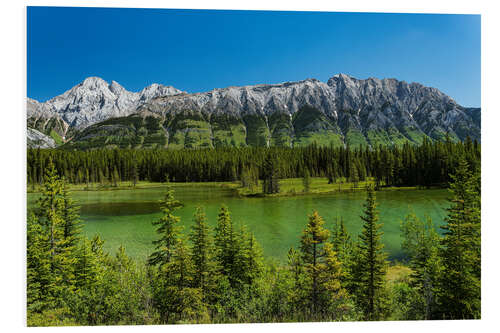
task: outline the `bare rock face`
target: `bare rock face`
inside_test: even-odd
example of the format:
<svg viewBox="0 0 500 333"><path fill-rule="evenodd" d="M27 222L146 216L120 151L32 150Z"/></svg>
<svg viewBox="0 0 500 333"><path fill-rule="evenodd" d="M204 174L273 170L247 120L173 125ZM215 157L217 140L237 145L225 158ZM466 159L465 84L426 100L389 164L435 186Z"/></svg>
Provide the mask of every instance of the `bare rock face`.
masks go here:
<svg viewBox="0 0 500 333"><path fill-rule="evenodd" d="M290 114L296 113L301 106L306 105L320 109L325 113L335 117L333 106L334 95L326 84L315 79L309 79L301 81L269 85L264 84L260 85L215 89L209 92L158 97L143 108L161 109L163 113L176 112L186 109L207 114L216 114L221 113L239 116L250 114L255 114L264 116L279 112Z"/></svg>
<svg viewBox="0 0 500 333"><path fill-rule="evenodd" d="M181 91L169 86L154 84L145 88L140 92L129 92L114 80L110 84L102 79L97 77L89 77L81 83L62 94L51 99L43 103L40 103L32 99L28 99L28 118L35 115L39 116L43 115L45 118L58 117L75 129L81 129L97 122L105 120L114 117L119 117L126 116L134 112L140 104L147 102L153 98L167 94L176 94L181 93Z"/></svg>
<svg viewBox="0 0 500 333"><path fill-rule="evenodd" d="M382 132L392 131L401 133L400 139L413 135L420 136L424 135L434 139L442 139L447 133L457 139L463 140L467 136L480 141L480 109L465 108L459 105L451 98L435 88L427 87L417 83L408 83L394 79L383 79L371 78L359 80L344 74L337 74L328 80L326 84L315 79L271 85L261 85L215 89L210 92L159 97L143 105L139 109L170 115L189 110L201 113L208 116L221 113L239 118L251 114L267 117L275 113L282 113L291 117L305 106L318 110L333 123L340 128L345 138L347 132L354 131L366 137L369 131Z"/></svg>
<svg viewBox="0 0 500 333"><path fill-rule="evenodd" d="M480 140L480 121L474 121L473 117L480 118L480 109L470 109L476 111L471 111L459 105L450 97L442 93L438 89L424 86L418 83L408 83L394 79L383 79L371 78L364 80L359 80L344 74L339 74L329 79L328 84L335 93L336 100L335 104L337 111L344 114L343 122L351 124L361 130L393 127L399 129L408 128L423 132L428 136L434 139L440 139L447 133L461 140L469 136L473 139Z"/></svg>
<svg viewBox="0 0 500 333"><path fill-rule="evenodd" d="M55 140L48 136L34 129L28 127L27 132L27 144L28 148L55 148L56 144Z"/></svg>
<svg viewBox="0 0 500 333"><path fill-rule="evenodd" d="M43 103L28 98L28 125L48 134L48 130L54 130L62 137L68 137L75 133L112 118L121 118L136 114L160 116L162 125L170 143L174 142L175 147L216 146L220 144L245 145L282 145L286 146L303 145L316 141L322 144L351 145L398 145L407 141L418 143L426 137L440 141L448 136L456 140L464 140L467 136L480 141L481 108L465 108L437 89L394 79L371 78L360 80L345 74L336 74L325 83L314 79L308 79L301 81L215 89L207 92L188 94L169 86L153 84L138 92L129 92L114 80L110 84L97 77L88 78L63 94ZM105 130L100 127L100 135L106 135Z"/></svg>

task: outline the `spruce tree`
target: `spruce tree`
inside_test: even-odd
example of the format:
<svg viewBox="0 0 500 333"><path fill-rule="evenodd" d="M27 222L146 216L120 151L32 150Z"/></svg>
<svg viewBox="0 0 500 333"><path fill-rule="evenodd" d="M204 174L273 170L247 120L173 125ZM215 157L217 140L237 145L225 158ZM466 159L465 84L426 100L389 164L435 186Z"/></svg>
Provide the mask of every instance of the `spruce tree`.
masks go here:
<svg viewBox="0 0 500 333"><path fill-rule="evenodd" d="M309 193L310 189L311 178L310 175L309 170L306 168L304 172L303 179L303 190L305 193Z"/></svg>
<svg viewBox="0 0 500 333"><path fill-rule="evenodd" d="M48 236L38 219L34 214L29 214L27 222L27 256L26 260L27 266L27 306L28 314L31 312L40 312L49 307L53 299L52 284L52 278L49 256L50 252Z"/></svg>
<svg viewBox="0 0 500 333"><path fill-rule="evenodd" d="M73 267L76 260L75 255L75 234L66 236L65 232L67 225L64 219L65 215L77 221L78 215L72 216L65 204L71 201L64 189L64 182L58 175L52 160L49 160L46 172L45 181L41 192L41 196L37 202L36 215L42 226L42 231L46 236L51 275L51 296L61 304L63 297L72 292L74 281L74 271Z"/></svg>
<svg viewBox="0 0 500 333"><path fill-rule="evenodd" d="M304 278L300 286L302 289L305 311L312 319L326 319L336 316L337 308L333 312L331 307L336 308L337 301L347 296L340 283L342 274L341 265L337 258L333 249L333 245L327 241L330 235L329 231L324 228L324 221L315 210L312 215L309 216L308 223L302 234L300 250L301 254L300 262L303 266ZM293 256L293 252L289 253Z"/></svg>
<svg viewBox="0 0 500 333"><path fill-rule="evenodd" d="M169 188L166 193L164 199L160 201L160 206L162 213L162 217L155 221L153 221L153 225L157 227L156 232L160 235L159 239L152 241L155 246L155 251L148 257L148 265L159 265L161 266L171 261L172 255L178 240L180 229L178 225L180 221L180 217L174 215L175 210L181 207L181 203L174 198L174 191Z"/></svg>
<svg viewBox="0 0 500 333"><path fill-rule="evenodd" d="M382 232L380 230L383 224L379 223L379 216L374 189L370 186L367 193L367 199L364 205L364 215L360 217L364 223L357 247L355 263L356 267L352 271L352 278L356 287L353 290L356 296L356 301L363 313L365 320L378 320L383 319L384 304L385 300L383 295L384 281L387 267L386 254L383 250L384 246L381 241Z"/></svg>
<svg viewBox="0 0 500 333"><path fill-rule="evenodd" d="M275 155L274 157L269 151L266 156L262 167L263 171L263 193L268 194L272 194L279 193L280 189L279 185L278 166L278 162Z"/></svg>
<svg viewBox="0 0 500 333"><path fill-rule="evenodd" d="M135 188L137 183L139 179L139 173L137 163L138 162L134 159L132 163L132 167L131 172L130 174L133 185L134 189Z"/></svg>
<svg viewBox="0 0 500 333"><path fill-rule="evenodd" d="M350 235L347 230L345 226L343 218L337 218L334 224L332 236L332 241L333 249L336 253L337 257L340 262L342 266L343 274L341 279L344 286L347 287L350 279L350 272L351 264L353 260L353 251L354 245Z"/></svg>
<svg viewBox="0 0 500 333"><path fill-rule="evenodd" d="M153 286L153 299L155 303L155 307L159 310L163 323L175 323L181 320L188 320L196 322L208 320L208 315L206 307L202 300L202 292L200 288L193 288L193 282L194 268L188 249L183 238L181 236L177 241L175 247L172 252L171 260L160 267Z"/></svg>
<svg viewBox="0 0 500 333"><path fill-rule="evenodd" d="M352 252L353 244L351 237L345 226L344 220L342 217L336 219L333 227L332 240L333 248L341 262L347 262L350 257Z"/></svg>
<svg viewBox="0 0 500 333"><path fill-rule="evenodd" d="M95 254L92 250L91 242L84 237L78 247L77 254L77 260L75 264L75 284L78 289L88 290L96 283L98 275L98 262Z"/></svg>
<svg viewBox="0 0 500 333"><path fill-rule="evenodd" d="M423 221L418 218L414 212L410 212L401 224L401 228L403 236L402 249L410 260L410 266L412 270L410 284L417 295L415 304L412 304L412 312L416 316L411 319L431 319L436 306L436 289L438 280L440 263L438 256L439 242L440 238L430 217Z"/></svg>
<svg viewBox="0 0 500 333"><path fill-rule="evenodd" d="M294 284L296 290L300 287L301 283L300 279L303 273L303 266L300 252L291 247L288 252L287 256L288 264L289 269L292 273Z"/></svg>
<svg viewBox="0 0 500 333"><path fill-rule="evenodd" d="M64 222L64 237L67 242L67 246L72 248L76 247L80 237L81 229L81 222L79 218L79 211L80 207L76 205L75 201L71 197L66 183L64 183L61 195L62 199L62 218Z"/></svg>
<svg viewBox="0 0 500 333"><path fill-rule="evenodd" d="M239 245L237 241L236 235L230 213L226 205L222 205L217 218L217 225L215 229L215 246L216 248L215 253L220 271L221 274L228 277L229 281L234 288L238 281L235 264L236 257Z"/></svg>
<svg viewBox="0 0 500 333"><path fill-rule="evenodd" d="M252 285L258 277L262 274L263 268L263 259L262 250L260 245L255 238L255 236L247 230L245 226L242 226L236 235L237 239L237 250L235 254L235 263L234 267L235 274L238 278L238 280L241 284Z"/></svg>
<svg viewBox="0 0 500 333"><path fill-rule="evenodd" d="M191 229L191 232L189 237L192 244L191 250L193 266L193 286L202 290L204 299L207 300L211 298L211 294L214 288L217 267L214 256L214 246L212 238L210 234L210 228L207 223L205 212L202 207L197 207L194 218L194 224Z"/></svg>
<svg viewBox="0 0 500 333"><path fill-rule="evenodd" d="M445 219L446 225L442 227L444 231L441 243L442 247L440 252L443 268L440 280L440 285L438 298L441 312L437 317L445 319L475 319L480 318L481 310L481 292L480 269L481 262L480 247L480 229L481 225L480 206L480 196L477 183L480 179L472 174L465 159L461 157L456 173L451 176L450 190L452 194L451 205L448 209L448 213Z"/></svg>

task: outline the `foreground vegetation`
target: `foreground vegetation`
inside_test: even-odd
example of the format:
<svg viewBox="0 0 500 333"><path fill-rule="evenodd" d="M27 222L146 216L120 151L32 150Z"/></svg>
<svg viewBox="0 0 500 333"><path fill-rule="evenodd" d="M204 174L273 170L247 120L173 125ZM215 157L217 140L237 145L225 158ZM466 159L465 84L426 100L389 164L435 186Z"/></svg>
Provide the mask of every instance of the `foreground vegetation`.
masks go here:
<svg viewBox="0 0 500 333"><path fill-rule="evenodd" d="M147 264L137 263L128 257L123 247L114 255L103 252L103 240L96 236L91 241L81 236L78 209L71 199L65 182L49 159L41 196L34 211L29 214L27 237L27 296L28 326L193 323L323 321L362 320L463 319L480 318L480 179L478 165L469 165L464 154L457 153L457 167L450 176L451 204L439 236L431 219L421 220L411 212L402 221L403 248L408 256L407 266L396 266L389 270L387 256L380 241L381 234L375 192L371 185L367 190L367 199L362 211L363 231L357 238L348 234L341 218L329 226L316 211L304 219L305 225L302 235L297 235L297 247L289 249L287 265L264 259L258 242L248 229L234 225L227 207L221 206L215 230L210 230L202 206L197 209L191 230L182 230L175 211L182 204L174 198L173 190L168 190L161 203L162 217L154 223L158 232L155 251L148 257ZM262 188L274 188L272 176ZM307 186L307 177L303 176L303 186Z"/></svg>

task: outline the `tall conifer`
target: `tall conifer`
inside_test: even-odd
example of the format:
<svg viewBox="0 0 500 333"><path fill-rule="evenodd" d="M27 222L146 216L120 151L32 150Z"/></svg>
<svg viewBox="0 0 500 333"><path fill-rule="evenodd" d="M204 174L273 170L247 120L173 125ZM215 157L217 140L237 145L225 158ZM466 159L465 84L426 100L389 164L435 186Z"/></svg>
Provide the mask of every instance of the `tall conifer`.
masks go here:
<svg viewBox="0 0 500 333"><path fill-rule="evenodd" d="M210 228L207 223L205 212L202 207L197 207L194 217L194 225L192 226L189 238L192 244L191 250L193 265L193 286L201 289L205 300L211 298L216 276L216 264L214 256L214 246L212 238L210 234Z"/></svg>
<svg viewBox="0 0 500 333"><path fill-rule="evenodd" d="M356 286L354 291L356 296L357 303L363 312L366 320L378 320L382 319L383 306L385 301L382 296L387 265L386 259L387 255L383 250L384 246L381 241L382 232L380 230L383 224L379 223L379 213L377 207L374 188L370 186L368 189L367 198L364 207L364 215L360 217L364 222L362 231L357 247L355 265L358 266L353 269L352 278Z"/></svg>
<svg viewBox="0 0 500 333"><path fill-rule="evenodd" d="M304 268L304 279L301 285L302 289L301 292L304 296L304 302L305 310L311 318L322 319L330 318L335 315L336 310L331 311L337 300L345 297L345 291L341 286L340 282L342 274L341 264L338 260L332 244L327 241L330 235L329 231L324 228L324 220L315 210L309 217L308 223L302 234L300 250L301 254L301 258L300 262ZM294 252L289 252L292 256Z"/></svg>
<svg viewBox="0 0 500 333"><path fill-rule="evenodd" d="M448 213L445 219L446 225L442 227L444 231L440 256L442 260L443 270L440 281L440 288L438 297L441 312L437 317L447 319L467 319L480 318L481 310L481 294L480 271L481 262L480 245L480 229L481 225L480 204L480 196L477 183L480 179L474 176L470 170L467 161L462 158L455 174L451 176L452 181L450 185L450 189L452 194L451 205L448 209Z"/></svg>
<svg viewBox="0 0 500 333"><path fill-rule="evenodd" d="M160 201L160 206L162 213L162 217L152 223L157 227L156 232L160 235L159 239L152 241L155 246L155 251L148 257L148 265L159 265L161 266L171 261L172 255L178 240L180 229L178 225L180 221L180 217L174 215L175 210L181 207L181 203L174 198L174 191L169 188L166 193L164 199Z"/></svg>

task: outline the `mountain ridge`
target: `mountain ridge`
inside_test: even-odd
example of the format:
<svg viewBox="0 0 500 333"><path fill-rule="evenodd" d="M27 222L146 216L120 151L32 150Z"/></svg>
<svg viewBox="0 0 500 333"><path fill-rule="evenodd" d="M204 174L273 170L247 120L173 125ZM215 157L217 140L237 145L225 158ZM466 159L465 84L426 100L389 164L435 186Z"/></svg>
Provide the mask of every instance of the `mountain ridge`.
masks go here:
<svg viewBox="0 0 500 333"><path fill-rule="evenodd" d="M138 105L160 95L179 94L181 91L171 86L167 86L154 83L144 88L139 92L130 92L114 80L110 83L98 77L88 77L82 82L61 94L52 98L45 102L41 103L29 97L27 110L28 118L33 116L58 117L74 128L83 128L91 124L113 117L125 116L133 112Z"/></svg>
<svg viewBox="0 0 500 333"><path fill-rule="evenodd" d="M99 129L101 137L107 135L98 124L102 122L109 128L110 119L116 119L123 126L126 118L136 114L154 114L162 118L160 127L153 130L156 136L164 136L158 143L160 147L193 148L185 142L203 142L193 146L246 145L305 145L315 141L321 144L387 145L400 144L406 140L418 144L425 136L438 141L449 135L455 140L464 140L467 136L480 141L480 108L465 108L436 88L423 86L419 83L408 83L391 78L386 79L370 78L361 80L342 73L333 76L326 83L312 78L299 81L218 88L209 91L188 94L173 87L153 84L136 93L127 92L116 80L109 83L99 78L89 78L61 95L55 97L44 104L28 98L28 119L49 117L61 128L82 132ZM123 135L144 137L132 130ZM218 124L223 117L225 125ZM82 136L74 135L76 140ZM142 139L133 139L138 143ZM48 133L43 127L42 132Z"/></svg>

